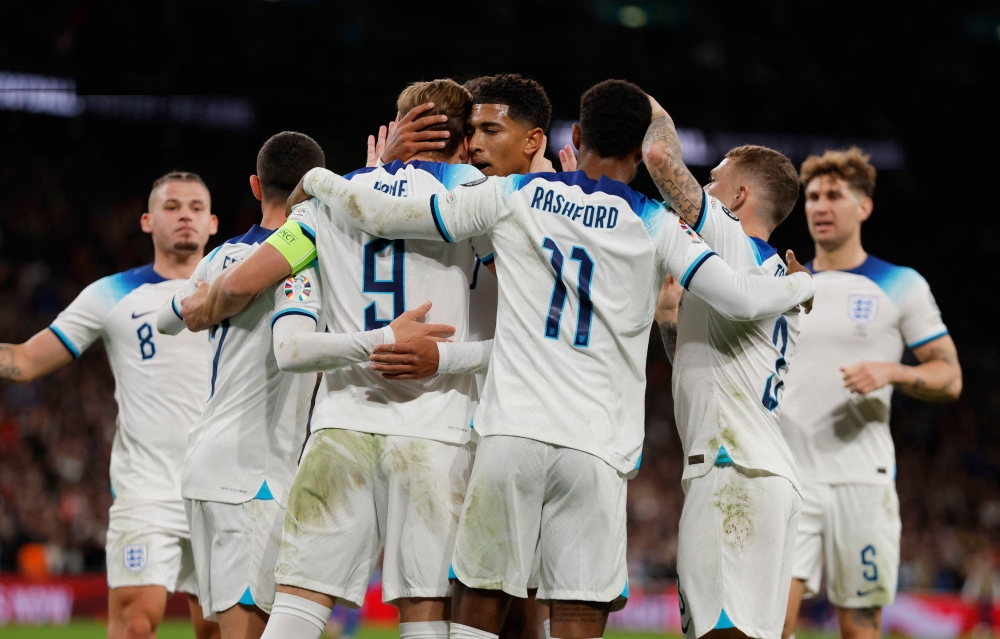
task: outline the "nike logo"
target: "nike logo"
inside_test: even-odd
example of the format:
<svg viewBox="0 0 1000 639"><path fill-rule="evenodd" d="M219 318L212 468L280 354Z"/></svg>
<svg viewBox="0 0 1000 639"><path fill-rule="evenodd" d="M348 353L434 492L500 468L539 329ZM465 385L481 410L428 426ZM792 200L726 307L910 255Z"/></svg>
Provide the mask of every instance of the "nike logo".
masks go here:
<svg viewBox="0 0 1000 639"><path fill-rule="evenodd" d="M883 590L883 586L877 586L865 591L860 590L860 589L856 591L857 596L862 597L867 596L877 591Z"/></svg>
<svg viewBox="0 0 1000 639"><path fill-rule="evenodd" d="M687 623L688 624L682 624L682 633L687 636L688 628L689 628L691 623L691 619L689 619Z"/></svg>
<svg viewBox="0 0 1000 639"><path fill-rule="evenodd" d="M132 319L136 319L138 318L158 311L158 308L153 310L142 313L136 314L134 310L132 313Z"/></svg>

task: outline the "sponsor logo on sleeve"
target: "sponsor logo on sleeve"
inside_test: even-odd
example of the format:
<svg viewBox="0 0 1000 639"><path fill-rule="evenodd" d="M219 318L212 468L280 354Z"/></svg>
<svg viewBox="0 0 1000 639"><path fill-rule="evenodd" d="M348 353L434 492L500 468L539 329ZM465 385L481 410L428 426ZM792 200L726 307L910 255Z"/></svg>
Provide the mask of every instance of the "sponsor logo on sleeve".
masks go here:
<svg viewBox="0 0 1000 639"><path fill-rule="evenodd" d="M124 567L131 572L140 572L146 567L148 560L147 544L133 544L124 546L123 553Z"/></svg>
<svg viewBox="0 0 1000 639"><path fill-rule="evenodd" d="M472 181L461 184L461 186L468 187L476 186L483 183L487 181L487 176L483 176Z"/></svg>
<svg viewBox="0 0 1000 639"><path fill-rule="evenodd" d="M303 302L307 300L311 295L312 291L312 287L311 283L307 277L303 275L297 275L286 279L283 290L287 298L292 301Z"/></svg>
<svg viewBox="0 0 1000 639"><path fill-rule="evenodd" d="M873 295L863 295L857 294L848 296L848 316L856 325L863 326L869 324L876 319L878 311L878 297Z"/></svg>

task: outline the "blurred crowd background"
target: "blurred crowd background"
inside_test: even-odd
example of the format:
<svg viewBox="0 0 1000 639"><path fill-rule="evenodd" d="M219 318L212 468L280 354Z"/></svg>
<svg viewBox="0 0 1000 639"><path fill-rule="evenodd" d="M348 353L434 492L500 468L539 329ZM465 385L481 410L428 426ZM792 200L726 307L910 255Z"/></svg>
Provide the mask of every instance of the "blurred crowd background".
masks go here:
<svg viewBox="0 0 1000 639"><path fill-rule="evenodd" d="M539 79L548 89L557 119L572 120L583 89L608 76L630 79L658 97L680 126L739 135L892 140L905 158L879 174L874 216L863 231L867 250L889 261L914 267L928 279L959 349L965 376L965 392L959 403L935 407L896 394L892 416L903 524L900 588L960 591L975 599L1000 597L1000 380L991 271L1000 250L998 207L988 189L996 168L1000 10L988 3L910 3L904 11L845 5L832 12L815 3L771 1L735 8L724 2L501 2L416 14L350 2L231 0L210 4L162 0L112 9L80 2L4 3L0 8L0 342L20 342L44 328L90 281L149 261L152 247L137 225L153 179L173 168L200 173L209 185L222 226L213 246L255 222L260 210L247 185L258 147L270 135L286 128L309 133L325 147L329 167L344 173L363 165L365 136L394 115L395 94L410 80L516 71ZM0 386L0 571L17 570L19 550L40 543L52 572L101 571L110 492L107 471L116 415L111 374L99 344L67 368L33 384ZM647 435L642 472L629 484L629 571L632 582L654 587L676 577L676 535L681 505L681 453L669 390L671 369L654 328L648 361ZM11 73L71 79L74 101L62 115L13 98ZM808 260L813 252L800 203L771 242ZM222 115L206 100L189 96L221 96ZM642 171L636 187L656 195ZM710 165L694 170L704 181Z"/></svg>

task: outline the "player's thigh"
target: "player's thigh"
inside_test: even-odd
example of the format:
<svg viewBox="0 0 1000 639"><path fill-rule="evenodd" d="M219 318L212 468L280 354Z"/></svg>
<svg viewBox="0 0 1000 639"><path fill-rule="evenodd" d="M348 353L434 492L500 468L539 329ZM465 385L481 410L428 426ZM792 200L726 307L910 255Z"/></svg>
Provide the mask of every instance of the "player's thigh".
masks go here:
<svg viewBox="0 0 1000 639"><path fill-rule="evenodd" d="M898 499L894 484L843 484L834 486L834 497L829 514L831 534L826 546L828 573L828 597L835 606L842 608L869 608L886 606L892 603L896 589L899 563L901 525Z"/></svg>
<svg viewBox="0 0 1000 639"><path fill-rule="evenodd" d="M384 600L391 601L401 598L437 598L450 596L448 575L461 513L472 465L470 449L465 445L391 435L386 441L380 468L386 490L376 492L380 512L384 512L385 547L382 572Z"/></svg>
<svg viewBox="0 0 1000 639"><path fill-rule="evenodd" d="M459 523L452 563L454 575L469 588L500 590L517 597L525 597L535 550L538 543L545 481L551 446L534 440L505 436L487 436L480 439Z"/></svg>
<svg viewBox="0 0 1000 639"><path fill-rule="evenodd" d="M615 602L615 609L623 607L627 596L626 540L626 497L627 479L598 457L571 448L551 447L552 458L546 478L540 537L540 582L537 596L539 600L581 601L602 603Z"/></svg>
<svg viewBox="0 0 1000 639"><path fill-rule="evenodd" d="M312 434L290 491L276 573L277 583L318 592L360 607L382 545L382 532L379 526L375 503L376 477L375 467L383 452L386 437L339 429L323 429Z"/></svg>
<svg viewBox="0 0 1000 639"><path fill-rule="evenodd" d="M706 475L689 481L680 523L678 557L679 592L682 599L682 627L688 637L700 636L711 631L736 628L750 636L761 637L779 636L783 625L792 569L792 557L802 500L791 483L783 477L730 467L715 467Z"/></svg>
<svg viewBox="0 0 1000 639"><path fill-rule="evenodd" d="M834 492L831 486L826 484L802 483L802 506L793 554L792 578L802 581L804 585L803 594L806 599L818 595L821 585L825 558L824 541L828 535L827 526L827 513L833 501Z"/></svg>

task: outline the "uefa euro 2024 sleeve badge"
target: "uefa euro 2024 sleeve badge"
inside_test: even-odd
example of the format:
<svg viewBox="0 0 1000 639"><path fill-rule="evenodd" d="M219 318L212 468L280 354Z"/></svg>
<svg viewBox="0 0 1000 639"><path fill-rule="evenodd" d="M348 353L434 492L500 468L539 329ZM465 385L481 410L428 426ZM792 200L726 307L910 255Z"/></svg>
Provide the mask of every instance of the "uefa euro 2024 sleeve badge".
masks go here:
<svg viewBox="0 0 1000 639"><path fill-rule="evenodd" d="M284 284L284 292L287 298L292 301L303 302L307 300L311 295L312 291L312 287L311 283L307 277L303 275L298 275L287 278Z"/></svg>

